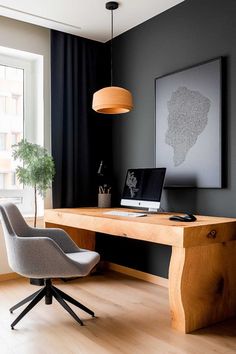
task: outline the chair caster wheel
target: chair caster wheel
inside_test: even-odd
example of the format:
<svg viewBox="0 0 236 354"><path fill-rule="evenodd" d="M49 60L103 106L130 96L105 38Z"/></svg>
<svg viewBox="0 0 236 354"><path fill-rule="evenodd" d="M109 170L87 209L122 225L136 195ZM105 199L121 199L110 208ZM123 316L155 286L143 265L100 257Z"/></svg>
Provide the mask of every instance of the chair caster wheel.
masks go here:
<svg viewBox="0 0 236 354"><path fill-rule="evenodd" d="M13 312L11 309L10 311L11 315Z"/></svg>
<svg viewBox="0 0 236 354"><path fill-rule="evenodd" d="M14 326L11 326L11 329L14 330Z"/></svg>

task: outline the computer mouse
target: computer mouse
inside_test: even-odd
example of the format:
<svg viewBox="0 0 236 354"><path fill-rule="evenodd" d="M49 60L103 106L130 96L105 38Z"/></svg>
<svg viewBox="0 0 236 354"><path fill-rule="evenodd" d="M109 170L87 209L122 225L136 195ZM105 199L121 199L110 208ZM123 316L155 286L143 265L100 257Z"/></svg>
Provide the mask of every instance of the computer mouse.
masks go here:
<svg viewBox="0 0 236 354"><path fill-rule="evenodd" d="M192 214L187 214L183 216L175 215L172 216L168 219L174 221L190 222L196 221L198 219Z"/></svg>

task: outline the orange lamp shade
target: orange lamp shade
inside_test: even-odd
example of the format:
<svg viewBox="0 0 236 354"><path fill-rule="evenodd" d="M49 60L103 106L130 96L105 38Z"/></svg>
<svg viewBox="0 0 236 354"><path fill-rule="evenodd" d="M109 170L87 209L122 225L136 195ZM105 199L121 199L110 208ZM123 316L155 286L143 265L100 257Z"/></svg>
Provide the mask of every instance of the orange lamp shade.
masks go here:
<svg viewBox="0 0 236 354"><path fill-rule="evenodd" d="M130 112L133 108L133 102L131 93L126 89L114 86L106 87L94 93L92 107L96 112L106 114L120 114Z"/></svg>

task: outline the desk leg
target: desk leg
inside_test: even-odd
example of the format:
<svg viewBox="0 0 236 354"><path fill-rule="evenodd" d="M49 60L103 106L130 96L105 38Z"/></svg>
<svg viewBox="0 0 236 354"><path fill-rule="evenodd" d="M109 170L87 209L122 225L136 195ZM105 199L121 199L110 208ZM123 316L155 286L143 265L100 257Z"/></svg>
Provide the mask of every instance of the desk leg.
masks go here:
<svg viewBox="0 0 236 354"><path fill-rule="evenodd" d="M223 320L236 315L236 278L235 274L236 264L236 240L224 243L217 243L209 245L186 248L172 247L172 254L169 272L169 297L172 323L172 327L186 333L188 333L198 329Z"/></svg>

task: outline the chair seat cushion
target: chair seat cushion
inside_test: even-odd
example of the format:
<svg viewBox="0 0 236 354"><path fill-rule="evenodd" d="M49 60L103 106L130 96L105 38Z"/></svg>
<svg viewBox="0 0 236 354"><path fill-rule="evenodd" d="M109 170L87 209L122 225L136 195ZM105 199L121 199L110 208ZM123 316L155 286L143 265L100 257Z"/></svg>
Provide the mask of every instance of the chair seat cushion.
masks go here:
<svg viewBox="0 0 236 354"><path fill-rule="evenodd" d="M81 270L84 270L81 272L85 275L89 273L99 261L100 260L100 256L97 252L85 250L80 250L80 252L68 253L66 253L66 257L67 256L72 260L75 262L78 262L79 265Z"/></svg>

